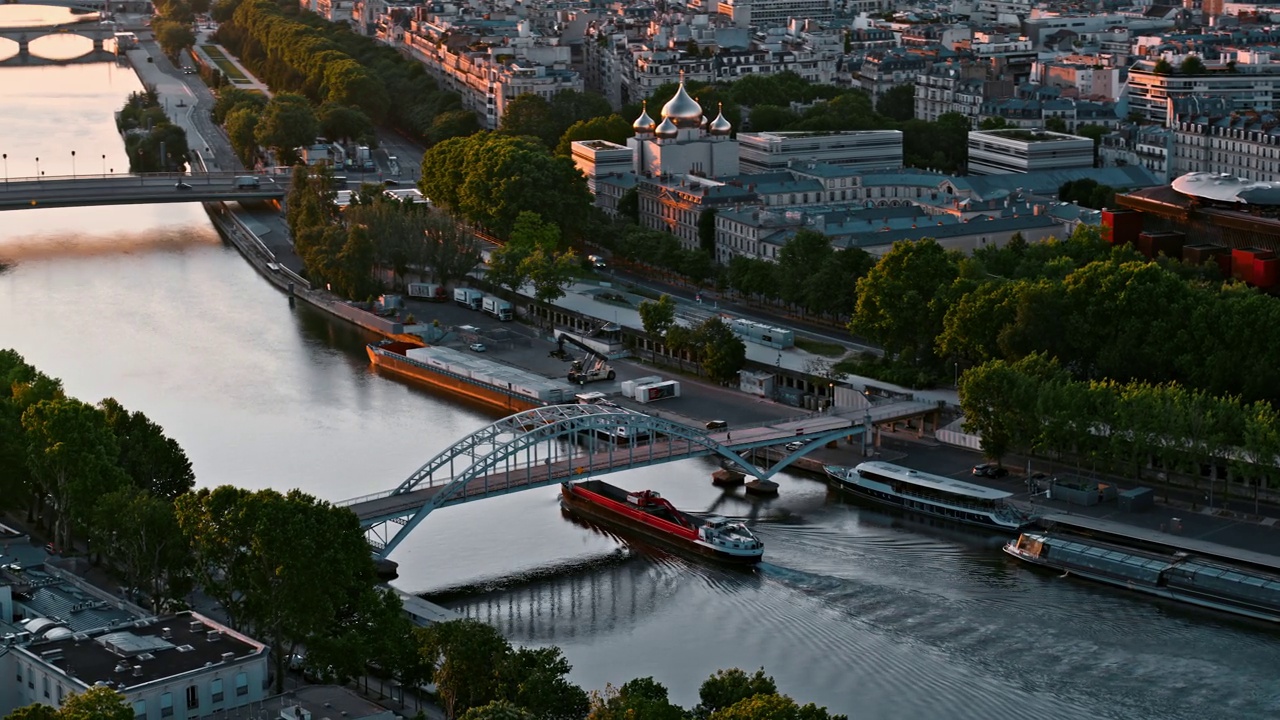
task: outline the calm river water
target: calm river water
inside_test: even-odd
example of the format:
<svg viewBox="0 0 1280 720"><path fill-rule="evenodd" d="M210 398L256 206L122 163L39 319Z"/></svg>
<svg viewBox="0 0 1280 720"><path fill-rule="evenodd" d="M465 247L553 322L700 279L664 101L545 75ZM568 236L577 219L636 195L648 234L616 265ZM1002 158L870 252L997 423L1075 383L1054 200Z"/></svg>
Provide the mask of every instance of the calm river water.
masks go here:
<svg viewBox="0 0 1280 720"><path fill-rule="evenodd" d="M590 689L651 674L671 688L676 702L693 704L700 681L720 667L767 668L783 691L863 719L1002 718L1263 718L1280 716L1280 636L1271 631L1029 571L1002 559L998 538L905 521L843 503L812 479L784 477L781 497L759 516L745 500L724 500L708 481L709 465L693 461L616 477L620 485L659 489L680 506L749 518L767 545L767 563L754 575L723 571L636 549L561 517L552 488L439 511L396 551L403 586L497 625L515 643L560 645L574 665L573 679ZM45 372L62 378L71 394L93 402L110 395L156 420L187 449L201 485L295 488L333 501L393 486L439 450L493 418L371 372L363 352L365 333L290 303L219 239L198 205L11 211L0 215L0 258L13 265L0 276L0 346L14 347ZM0 147L14 176L33 174L35 156L50 175L70 171L70 149L111 166L124 163L111 114L138 83L131 73L104 64L0 70Z"/></svg>

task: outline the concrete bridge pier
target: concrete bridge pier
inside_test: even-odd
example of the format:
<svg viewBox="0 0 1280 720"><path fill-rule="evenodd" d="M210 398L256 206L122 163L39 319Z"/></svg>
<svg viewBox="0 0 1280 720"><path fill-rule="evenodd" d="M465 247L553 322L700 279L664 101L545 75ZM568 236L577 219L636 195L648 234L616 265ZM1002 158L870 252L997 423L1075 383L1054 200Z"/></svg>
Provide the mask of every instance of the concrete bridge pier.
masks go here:
<svg viewBox="0 0 1280 720"><path fill-rule="evenodd" d="M22 61L27 61L30 57L30 39L25 35L15 39L18 45L18 51L16 57Z"/></svg>

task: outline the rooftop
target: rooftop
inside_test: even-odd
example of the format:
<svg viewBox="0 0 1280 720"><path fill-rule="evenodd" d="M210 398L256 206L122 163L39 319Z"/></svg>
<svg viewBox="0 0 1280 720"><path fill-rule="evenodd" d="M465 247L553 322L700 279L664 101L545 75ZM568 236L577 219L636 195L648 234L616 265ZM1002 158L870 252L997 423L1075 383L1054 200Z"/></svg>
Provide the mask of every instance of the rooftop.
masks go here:
<svg viewBox="0 0 1280 720"><path fill-rule="evenodd" d="M1006 129L979 131L972 131L969 136L984 136L1002 138L1030 143L1057 142L1089 140L1079 136L1045 130L1033 129L1012 128Z"/></svg>
<svg viewBox="0 0 1280 720"><path fill-rule="evenodd" d="M284 694L266 699L262 702L218 713L219 720L263 720L263 708L273 708L270 717L283 719L312 720L393 720L395 714L383 707L361 697L346 688L333 685L310 685L297 688Z"/></svg>
<svg viewBox="0 0 1280 720"><path fill-rule="evenodd" d="M89 685L102 681L123 689L178 675L223 662L229 662L267 651L264 646L196 613L185 612L177 615L144 620L94 633L77 633L71 637L34 643L16 651L28 653Z"/></svg>

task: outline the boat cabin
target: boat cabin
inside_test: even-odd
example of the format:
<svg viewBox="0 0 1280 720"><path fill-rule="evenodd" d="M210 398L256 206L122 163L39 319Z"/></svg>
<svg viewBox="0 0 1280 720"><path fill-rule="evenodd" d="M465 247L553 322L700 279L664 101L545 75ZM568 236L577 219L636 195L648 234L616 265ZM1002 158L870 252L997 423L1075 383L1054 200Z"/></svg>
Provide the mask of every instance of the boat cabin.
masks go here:
<svg viewBox="0 0 1280 720"><path fill-rule="evenodd" d="M859 464L855 469L859 476L885 484L901 495L916 497L932 502L987 511L997 511L1007 507L1006 499L1012 497L1011 493L957 480L952 478L927 473L886 463L871 462Z"/></svg>

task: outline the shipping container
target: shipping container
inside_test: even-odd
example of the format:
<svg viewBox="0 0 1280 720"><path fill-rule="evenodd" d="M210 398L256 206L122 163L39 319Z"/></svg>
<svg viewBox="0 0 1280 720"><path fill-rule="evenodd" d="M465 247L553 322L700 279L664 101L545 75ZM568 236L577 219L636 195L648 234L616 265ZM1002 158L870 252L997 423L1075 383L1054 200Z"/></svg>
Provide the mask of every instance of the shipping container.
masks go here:
<svg viewBox="0 0 1280 720"><path fill-rule="evenodd" d="M636 386L634 390L636 402L647 403L670 397L680 397L680 381L670 380L657 383Z"/></svg>
<svg viewBox="0 0 1280 720"><path fill-rule="evenodd" d="M647 376L633 380L622 381L622 392L624 397L631 398L635 398L634 391L636 387L661 382L662 378L659 376Z"/></svg>
<svg viewBox="0 0 1280 720"><path fill-rule="evenodd" d="M1256 261L1274 258L1275 254L1271 251L1258 248L1236 248L1231 251L1232 267L1232 277L1250 284L1256 284L1254 271Z"/></svg>
<svg viewBox="0 0 1280 720"><path fill-rule="evenodd" d="M1264 258L1256 260L1254 271L1255 283L1259 288L1269 289L1274 287L1280 283L1280 258Z"/></svg>

